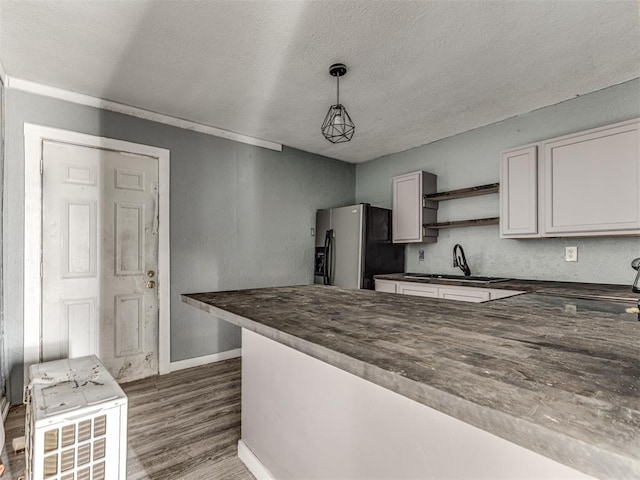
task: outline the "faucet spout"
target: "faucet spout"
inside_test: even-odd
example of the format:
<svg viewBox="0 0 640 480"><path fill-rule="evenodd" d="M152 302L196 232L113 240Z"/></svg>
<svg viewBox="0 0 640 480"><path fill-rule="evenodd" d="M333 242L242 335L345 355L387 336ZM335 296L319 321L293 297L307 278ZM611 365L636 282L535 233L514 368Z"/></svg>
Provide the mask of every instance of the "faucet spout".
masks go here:
<svg viewBox="0 0 640 480"><path fill-rule="evenodd" d="M471 272L469 267L467 263L463 248L460 244L456 244L453 248L453 266L460 268L463 272L465 276L470 276Z"/></svg>

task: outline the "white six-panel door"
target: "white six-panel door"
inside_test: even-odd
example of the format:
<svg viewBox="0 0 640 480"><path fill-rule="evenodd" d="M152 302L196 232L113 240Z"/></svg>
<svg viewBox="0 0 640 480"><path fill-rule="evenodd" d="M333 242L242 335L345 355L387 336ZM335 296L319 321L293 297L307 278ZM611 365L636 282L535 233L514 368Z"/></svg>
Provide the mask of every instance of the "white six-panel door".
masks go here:
<svg viewBox="0 0 640 480"><path fill-rule="evenodd" d="M158 159L102 149L49 141L45 141L43 147L42 208L42 355L44 361L96 353L117 379L126 380L158 373L158 303L156 281L158 258Z"/></svg>

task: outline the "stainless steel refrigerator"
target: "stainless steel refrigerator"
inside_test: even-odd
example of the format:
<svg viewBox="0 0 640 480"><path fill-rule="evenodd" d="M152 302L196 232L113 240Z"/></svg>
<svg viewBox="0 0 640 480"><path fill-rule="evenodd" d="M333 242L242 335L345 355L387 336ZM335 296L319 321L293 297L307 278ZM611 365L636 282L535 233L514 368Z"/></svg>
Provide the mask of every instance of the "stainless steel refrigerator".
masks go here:
<svg viewBox="0 0 640 480"><path fill-rule="evenodd" d="M367 204L354 205L317 211L316 222L316 245L314 275L315 283L351 288L373 289L373 275L389 273L404 272L405 246L401 244L393 244L391 234L391 210L371 206Z"/></svg>

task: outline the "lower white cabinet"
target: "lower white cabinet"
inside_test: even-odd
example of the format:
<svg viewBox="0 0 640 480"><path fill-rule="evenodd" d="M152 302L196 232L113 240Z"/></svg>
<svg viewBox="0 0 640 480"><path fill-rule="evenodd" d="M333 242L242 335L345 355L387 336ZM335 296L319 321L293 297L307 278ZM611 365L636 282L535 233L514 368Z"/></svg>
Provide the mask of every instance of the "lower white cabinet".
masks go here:
<svg viewBox="0 0 640 480"><path fill-rule="evenodd" d="M375 290L377 291L389 293L397 293L397 283L399 283L395 281L381 280L375 280Z"/></svg>
<svg viewBox="0 0 640 480"><path fill-rule="evenodd" d="M407 295L470 302L479 303L508 297L524 293L521 291L487 288L457 286L429 283L408 282L385 280L375 280L375 290L377 291Z"/></svg>
<svg viewBox="0 0 640 480"><path fill-rule="evenodd" d="M397 293L408 295L427 297L438 298L438 286L436 285L415 283L409 282L398 282Z"/></svg>

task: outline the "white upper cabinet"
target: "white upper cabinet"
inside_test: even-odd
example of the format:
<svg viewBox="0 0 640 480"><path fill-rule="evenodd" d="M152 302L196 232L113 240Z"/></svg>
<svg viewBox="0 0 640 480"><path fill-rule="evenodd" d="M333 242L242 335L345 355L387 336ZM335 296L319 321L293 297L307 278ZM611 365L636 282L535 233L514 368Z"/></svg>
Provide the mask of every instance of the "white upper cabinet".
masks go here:
<svg viewBox="0 0 640 480"><path fill-rule="evenodd" d="M435 242L437 238L437 231L423 228L423 223L436 223L436 208L427 208L423 195L436 192L436 176L422 171L418 171L399 176L393 177L392 181L393 203L392 230L393 243Z"/></svg>
<svg viewBox="0 0 640 480"><path fill-rule="evenodd" d="M542 143L544 180L544 234L603 235L640 233L640 129L638 120L563 137Z"/></svg>
<svg viewBox="0 0 640 480"><path fill-rule="evenodd" d="M502 153L501 163L500 200L500 229L502 237L529 237L538 236L539 232L538 225L538 163L536 146L528 146Z"/></svg>
<svg viewBox="0 0 640 480"><path fill-rule="evenodd" d="M534 145L506 151L501 156L501 213L500 217L501 237L508 238L619 235L640 235L640 120L634 120L548 140Z"/></svg>

